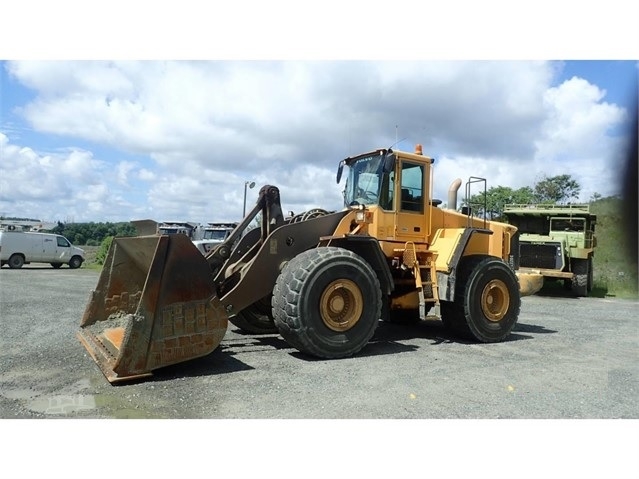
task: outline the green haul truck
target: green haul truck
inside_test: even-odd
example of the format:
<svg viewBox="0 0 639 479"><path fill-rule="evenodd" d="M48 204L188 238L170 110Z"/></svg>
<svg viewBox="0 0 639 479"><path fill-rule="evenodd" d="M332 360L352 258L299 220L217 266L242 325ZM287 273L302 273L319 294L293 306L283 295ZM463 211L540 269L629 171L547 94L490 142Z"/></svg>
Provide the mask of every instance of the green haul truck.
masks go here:
<svg viewBox="0 0 639 479"><path fill-rule="evenodd" d="M589 204L556 205L513 204L505 206L503 213L509 223L517 227L519 232L519 258L521 271L539 272L546 278L564 281L565 286L577 296L587 296L593 286L593 260L596 244L595 229L596 215L590 213Z"/></svg>

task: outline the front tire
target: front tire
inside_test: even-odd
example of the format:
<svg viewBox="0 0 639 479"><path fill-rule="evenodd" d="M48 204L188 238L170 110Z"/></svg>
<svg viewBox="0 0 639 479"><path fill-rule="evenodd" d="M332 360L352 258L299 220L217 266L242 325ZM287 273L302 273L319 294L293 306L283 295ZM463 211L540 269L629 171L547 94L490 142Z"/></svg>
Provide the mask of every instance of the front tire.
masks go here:
<svg viewBox="0 0 639 479"><path fill-rule="evenodd" d="M441 301L441 311L443 323L458 334L464 337L486 343L499 342L506 338L511 332L517 321L521 302L517 277L511 268L499 258L481 255L474 255L462 258L457 273L457 282L454 302Z"/></svg>
<svg viewBox="0 0 639 479"><path fill-rule="evenodd" d="M277 279L272 300L274 322L281 336L291 345L301 352L322 358L338 358L351 356L361 350L372 337L379 322L382 304L380 283L371 266L362 258L349 250L333 247L321 247L303 252L288 262Z"/></svg>
<svg viewBox="0 0 639 479"><path fill-rule="evenodd" d="M79 268L82 264L83 261L81 257L77 256L73 256L70 260L68 264L70 269L75 269Z"/></svg>

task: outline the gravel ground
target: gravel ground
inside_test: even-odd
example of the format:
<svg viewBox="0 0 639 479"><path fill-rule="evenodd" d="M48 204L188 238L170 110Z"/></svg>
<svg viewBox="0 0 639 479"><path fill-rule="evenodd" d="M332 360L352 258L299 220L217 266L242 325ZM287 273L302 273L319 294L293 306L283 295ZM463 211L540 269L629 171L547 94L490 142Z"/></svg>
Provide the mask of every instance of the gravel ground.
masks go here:
<svg viewBox="0 0 639 479"><path fill-rule="evenodd" d="M559 419L578 418L601 419L637 419L639 415L639 302L612 299L535 296L523 298L519 322L509 340L498 344L473 344L455 339L444 330L438 320L427 320L411 327L381 323L371 342L356 357L332 361L307 358L289 346L277 335L244 335L231 326L221 346L209 356L159 370L148 380L115 386L108 383L75 335L91 290L95 287L99 274L96 270L41 267L30 265L18 270L0 269L0 418L80 418L353 419Z"/></svg>
<svg viewBox="0 0 639 479"><path fill-rule="evenodd" d="M0 356L0 417L191 418L639 418L638 302L609 299L550 297L524 297L519 322L509 340L498 344L470 344L449 335L435 319L411 327L381 323L371 343L355 357L333 361L305 358L275 334L263 336L241 334L231 325L222 345L209 356L159 370L151 380L115 386L109 384L75 336L91 290L97 285L98 271L88 269L71 270L29 266L19 270L0 269L0 301L2 325Z"/></svg>

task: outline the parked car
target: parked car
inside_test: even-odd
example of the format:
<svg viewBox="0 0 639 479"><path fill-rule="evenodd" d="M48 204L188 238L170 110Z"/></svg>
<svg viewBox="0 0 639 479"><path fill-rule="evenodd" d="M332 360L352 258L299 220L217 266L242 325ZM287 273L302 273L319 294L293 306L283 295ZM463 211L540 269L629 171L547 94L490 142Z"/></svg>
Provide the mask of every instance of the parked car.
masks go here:
<svg viewBox="0 0 639 479"><path fill-rule="evenodd" d="M79 268L85 260L85 250L72 245L65 237L56 234L2 230L0 234L0 267L7 265L13 269L21 268L24 264L35 263L49 263L54 268L59 268L66 263L71 269Z"/></svg>

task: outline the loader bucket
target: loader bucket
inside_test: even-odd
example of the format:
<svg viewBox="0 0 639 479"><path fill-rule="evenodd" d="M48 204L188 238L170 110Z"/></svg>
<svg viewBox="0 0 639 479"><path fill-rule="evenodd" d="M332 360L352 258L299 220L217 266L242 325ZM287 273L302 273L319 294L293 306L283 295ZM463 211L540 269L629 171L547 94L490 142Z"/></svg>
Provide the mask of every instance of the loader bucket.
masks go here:
<svg viewBox="0 0 639 479"><path fill-rule="evenodd" d="M544 277L538 272L525 272L517 271L516 274L519 282L520 288L520 296L527 296L532 295L536 293L543 287L544 281Z"/></svg>
<svg viewBox="0 0 639 479"><path fill-rule="evenodd" d="M102 273L86 307L77 336L111 383L149 376L152 370L209 354L219 345L226 332L228 317L216 296L211 270L205 258L185 235L176 235L115 238L107 255Z"/></svg>

